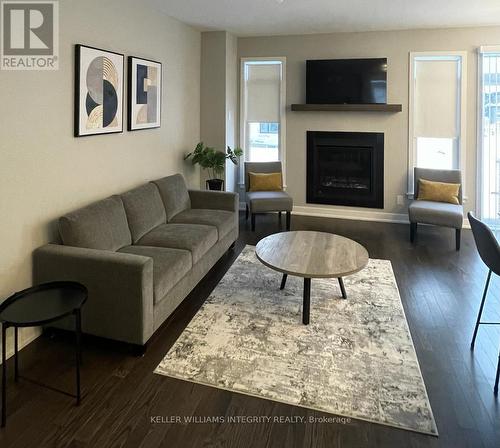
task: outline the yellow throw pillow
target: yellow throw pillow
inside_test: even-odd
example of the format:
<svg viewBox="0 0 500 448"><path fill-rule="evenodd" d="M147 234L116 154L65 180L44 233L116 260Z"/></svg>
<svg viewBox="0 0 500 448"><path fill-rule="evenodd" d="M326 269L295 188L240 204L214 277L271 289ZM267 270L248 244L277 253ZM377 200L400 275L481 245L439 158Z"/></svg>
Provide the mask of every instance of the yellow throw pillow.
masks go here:
<svg viewBox="0 0 500 448"><path fill-rule="evenodd" d="M459 203L458 195L459 195L460 184L437 182L427 180L423 179L419 179L419 187L418 200L422 200L440 202L444 202L458 205Z"/></svg>
<svg viewBox="0 0 500 448"><path fill-rule="evenodd" d="M280 172L274 173L257 173L249 172L249 191L282 191L282 176Z"/></svg>

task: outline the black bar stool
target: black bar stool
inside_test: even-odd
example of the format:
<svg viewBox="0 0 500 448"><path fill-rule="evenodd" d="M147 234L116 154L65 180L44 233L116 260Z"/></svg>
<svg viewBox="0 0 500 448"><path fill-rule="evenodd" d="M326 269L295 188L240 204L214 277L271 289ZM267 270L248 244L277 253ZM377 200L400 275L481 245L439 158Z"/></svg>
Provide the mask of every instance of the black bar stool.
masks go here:
<svg viewBox="0 0 500 448"><path fill-rule="evenodd" d="M479 325L500 325L500 322L482 322L481 318L487 294L492 272L500 276L500 247L497 240L489 227L485 224L476 218L469 212L468 217L479 254L482 260L489 269L485 287L482 298L471 343L471 350L473 350L479 327ZM500 353L499 355L494 390L496 396L498 393L498 388L500 372Z"/></svg>

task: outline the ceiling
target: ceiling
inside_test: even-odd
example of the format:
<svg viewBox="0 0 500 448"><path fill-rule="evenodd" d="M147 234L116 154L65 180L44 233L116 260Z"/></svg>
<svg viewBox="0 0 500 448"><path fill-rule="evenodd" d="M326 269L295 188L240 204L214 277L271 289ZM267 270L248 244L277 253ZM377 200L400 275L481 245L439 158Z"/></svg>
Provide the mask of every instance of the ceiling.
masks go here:
<svg viewBox="0 0 500 448"><path fill-rule="evenodd" d="M485 25L500 25L500 0L151 0L155 7L169 15L202 30L226 30L240 36L292 34L304 34L332 32L433 28Z"/></svg>

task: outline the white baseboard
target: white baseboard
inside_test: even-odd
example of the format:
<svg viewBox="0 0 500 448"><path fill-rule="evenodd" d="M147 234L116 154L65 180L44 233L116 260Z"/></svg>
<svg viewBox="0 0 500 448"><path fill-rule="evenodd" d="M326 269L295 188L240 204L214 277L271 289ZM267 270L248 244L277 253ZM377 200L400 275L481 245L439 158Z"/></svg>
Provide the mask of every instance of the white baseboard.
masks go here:
<svg viewBox="0 0 500 448"><path fill-rule="evenodd" d="M19 328L19 351L20 351L36 339L41 335L41 329L37 327L31 327L27 328ZM14 343L13 330L8 330L8 334L6 342L7 347L6 356L7 359L14 355ZM1 365L1 358L0 363Z"/></svg>
<svg viewBox="0 0 500 448"><path fill-rule="evenodd" d="M367 211L355 210L351 210L311 206L294 206L293 210L293 214L298 215L344 219L353 220L399 223L409 224L408 215L404 214L390 213L381 211L365 210Z"/></svg>
<svg viewBox="0 0 500 448"><path fill-rule="evenodd" d="M382 222L405 224L409 224L408 214L401 214L370 210L348 210L344 209L309 206L294 206L292 213L296 215L332 218L363 221ZM463 228L470 229L469 221L465 218L464 221Z"/></svg>

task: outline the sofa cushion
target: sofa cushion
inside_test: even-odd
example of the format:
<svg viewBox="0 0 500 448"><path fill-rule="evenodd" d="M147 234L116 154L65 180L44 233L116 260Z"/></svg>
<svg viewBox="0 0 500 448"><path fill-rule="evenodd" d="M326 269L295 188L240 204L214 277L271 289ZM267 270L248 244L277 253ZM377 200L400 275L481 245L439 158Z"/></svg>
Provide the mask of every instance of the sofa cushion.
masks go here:
<svg viewBox="0 0 500 448"><path fill-rule="evenodd" d="M126 213L120 196L112 196L63 216L59 220L59 231L64 245L95 249L115 251L132 243L130 230L128 226Z"/></svg>
<svg viewBox="0 0 500 448"><path fill-rule="evenodd" d="M258 192L247 192L247 202L252 213L257 213L273 211L292 211L293 205L293 200L285 191L265 192L256 191Z"/></svg>
<svg viewBox="0 0 500 448"><path fill-rule="evenodd" d="M138 241L138 245L183 249L191 251L193 264L199 261L210 248L217 243L218 238L217 229L213 226L190 224L164 224L154 229Z"/></svg>
<svg viewBox="0 0 500 448"><path fill-rule="evenodd" d="M148 247L133 245L135 246L127 246L118 250L121 252L149 257L153 259L153 279L154 301L156 303L160 302L165 296L190 270L192 266L191 255L189 251L169 248Z"/></svg>
<svg viewBox="0 0 500 448"><path fill-rule="evenodd" d="M461 205L457 205L446 203L435 202L431 201L415 200L409 205L409 218L411 223L422 223L461 229L463 224L463 209Z"/></svg>
<svg viewBox="0 0 500 448"><path fill-rule="evenodd" d="M133 242L135 243L144 235L159 225L166 223L166 214L160 194L156 185L152 183L148 183L127 192L121 195L122 200L124 205Z"/></svg>
<svg viewBox="0 0 500 448"><path fill-rule="evenodd" d="M184 179L179 173L174 175L170 176L154 181L158 188L167 214L167 221L169 221L176 215L184 210L189 209L191 206L190 198L188 192Z"/></svg>
<svg viewBox="0 0 500 448"><path fill-rule="evenodd" d="M170 221L173 223L179 223L200 224L213 226L217 228L219 240L223 239L233 228L235 224L235 218L234 220L235 213L230 211L206 209L189 209L178 214Z"/></svg>

